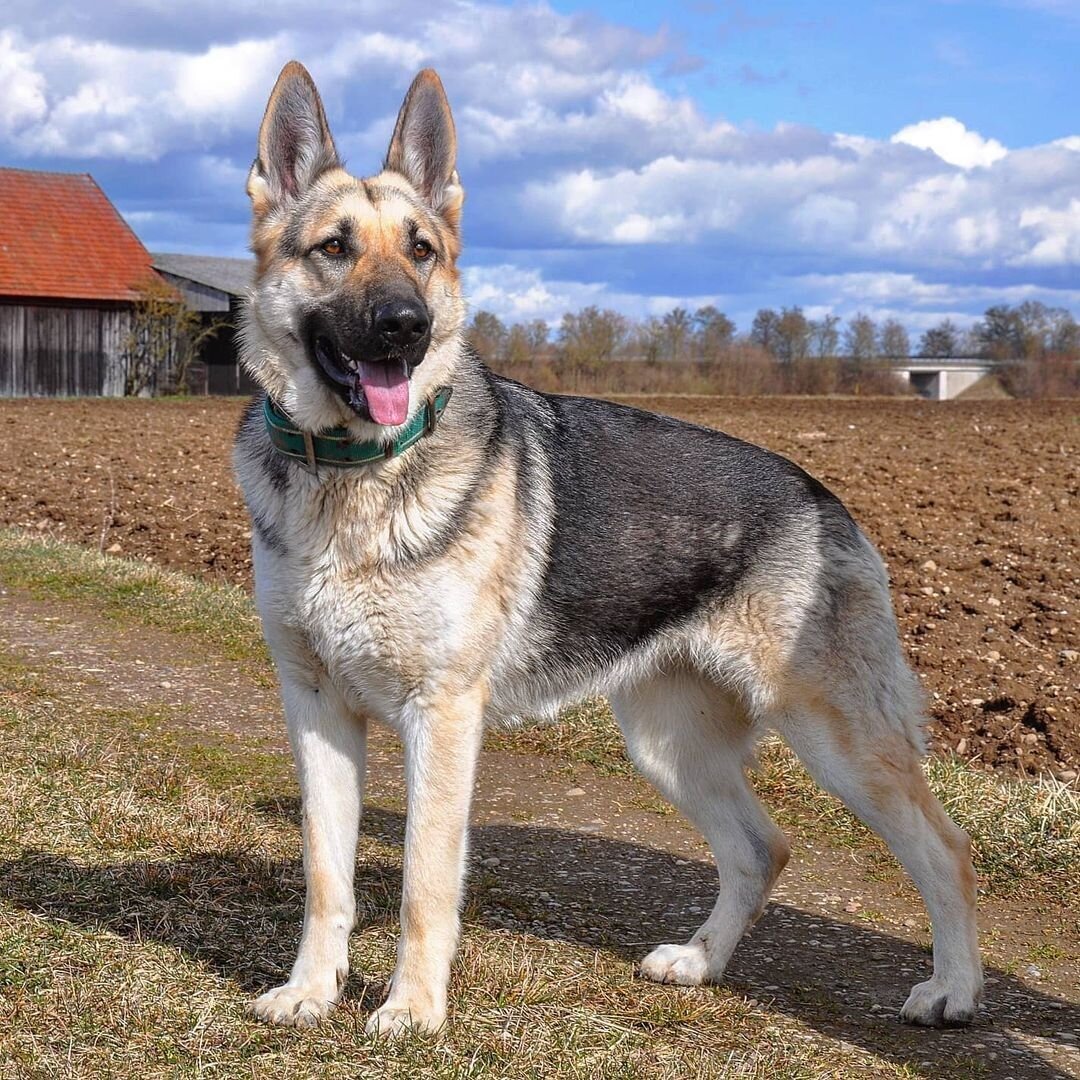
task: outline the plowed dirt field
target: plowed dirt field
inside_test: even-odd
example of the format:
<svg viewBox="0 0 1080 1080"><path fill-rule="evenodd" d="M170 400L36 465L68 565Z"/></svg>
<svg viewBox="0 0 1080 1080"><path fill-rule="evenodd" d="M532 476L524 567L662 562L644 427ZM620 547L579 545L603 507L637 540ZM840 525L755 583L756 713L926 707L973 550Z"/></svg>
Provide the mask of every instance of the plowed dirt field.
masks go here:
<svg viewBox="0 0 1080 1080"><path fill-rule="evenodd" d="M1080 412L1075 403L991 401L939 403L887 400L662 398L635 398L632 403L728 431L793 458L841 496L888 562L905 646L930 695L932 744L991 767L1031 774L1049 771L1069 780L1080 766ZM249 524L230 470L231 441L243 403L233 398L182 401L28 400L0 401L0 522L222 580L250 584Z"/></svg>

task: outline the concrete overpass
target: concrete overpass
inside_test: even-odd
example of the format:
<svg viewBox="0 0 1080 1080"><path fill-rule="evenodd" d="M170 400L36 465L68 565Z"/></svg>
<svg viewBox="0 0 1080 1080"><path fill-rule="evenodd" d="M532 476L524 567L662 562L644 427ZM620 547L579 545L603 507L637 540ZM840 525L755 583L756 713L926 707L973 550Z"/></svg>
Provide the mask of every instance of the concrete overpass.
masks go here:
<svg viewBox="0 0 1080 1080"><path fill-rule="evenodd" d="M890 362L890 368L922 397L933 400L945 400L953 398L995 369L997 365L992 361L957 358L926 358L918 357Z"/></svg>

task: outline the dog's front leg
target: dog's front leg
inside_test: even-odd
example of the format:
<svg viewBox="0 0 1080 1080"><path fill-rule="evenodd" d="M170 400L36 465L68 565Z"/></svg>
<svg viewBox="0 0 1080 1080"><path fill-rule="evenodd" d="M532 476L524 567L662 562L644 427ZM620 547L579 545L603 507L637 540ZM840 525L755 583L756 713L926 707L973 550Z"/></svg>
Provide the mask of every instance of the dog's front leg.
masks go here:
<svg viewBox="0 0 1080 1080"><path fill-rule="evenodd" d="M306 1027L313 1026L327 1015L340 996L348 971L348 943L355 917L354 871L366 760L366 720L352 714L333 686L326 681L318 688L300 684L283 675L282 691L302 800L303 851L306 887L304 921L299 949L288 982L260 996L251 1007L256 1015L271 1022Z"/></svg>
<svg viewBox="0 0 1080 1080"><path fill-rule="evenodd" d="M409 1028L433 1032L445 1022L450 965L457 946L466 853L469 808L482 734L485 693L479 689L434 703L406 718L402 729L405 751L407 806L400 935L397 961L387 1002L368 1019L367 1031L393 1035Z"/></svg>

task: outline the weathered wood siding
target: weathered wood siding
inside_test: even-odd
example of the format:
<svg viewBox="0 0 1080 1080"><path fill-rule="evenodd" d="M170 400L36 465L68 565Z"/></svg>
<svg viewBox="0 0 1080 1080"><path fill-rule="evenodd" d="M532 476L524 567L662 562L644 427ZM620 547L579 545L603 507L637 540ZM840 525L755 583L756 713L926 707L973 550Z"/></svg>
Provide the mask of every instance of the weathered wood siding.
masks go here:
<svg viewBox="0 0 1080 1080"><path fill-rule="evenodd" d="M230 312L230 294L220 290L158 268L156 272L178 291L187 305L193 310L201 312Z"/></svg>
<svg viewBox="0 0 1080 1080"><path fill-rule="evenodd" d="M0 302L0 396L71 396L94 395L121 396L124 390L125 374L124 343L130 329L130 309L120 306L87 306Z"/></svg>
<svg viewBox="0 0 1080 1080"><path fill-rule="evenodd" d="M207 373L205 392L214 395L250 395L258 390L258 386L250 377L239 361L239 345L236 328L240 322L241 301L233 296L229 308L230 316L227 323L205 341L200 352L200 359L205 363ZM203 316L207 320L213 316Z"/></svg>

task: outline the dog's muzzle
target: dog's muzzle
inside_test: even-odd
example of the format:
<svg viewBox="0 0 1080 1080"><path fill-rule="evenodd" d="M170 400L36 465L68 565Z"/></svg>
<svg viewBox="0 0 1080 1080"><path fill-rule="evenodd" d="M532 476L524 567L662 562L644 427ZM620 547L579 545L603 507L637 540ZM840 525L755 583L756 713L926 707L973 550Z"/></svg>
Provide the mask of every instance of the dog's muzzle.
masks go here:
<svg viewBox="0 0 1080 1080"><path fill-rule="evenodd" d="M418 298L398 297L382 301L373 307L358 327L348 315L336 320L331 312L313 317L308 334L309 348L317 368L328 383L356 413L382 425L397 426L405 422L410 412L410 376L422 361L430 344L431 322L426 306Z"/></svg>

